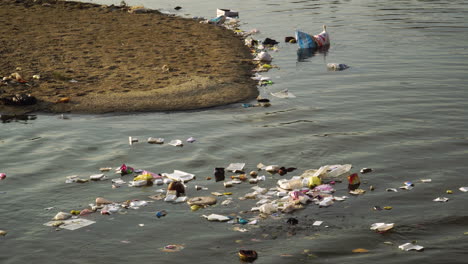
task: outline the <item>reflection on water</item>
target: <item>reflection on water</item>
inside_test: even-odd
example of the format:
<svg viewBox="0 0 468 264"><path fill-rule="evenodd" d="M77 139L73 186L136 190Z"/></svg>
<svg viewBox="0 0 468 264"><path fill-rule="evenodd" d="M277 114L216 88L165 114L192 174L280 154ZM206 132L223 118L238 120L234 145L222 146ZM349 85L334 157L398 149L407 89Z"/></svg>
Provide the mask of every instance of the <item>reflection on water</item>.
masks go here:
<svg viewBox="0 0 468 264"><path fill-rule="evenodd" d="M328 53L329 47L329 46L325 47L318 48L302 49L298 49L297 52L297 61L300 62L309 61L307 60L313 57L317 54L323 54L324 57L326 57Z"/></svg>
<svg viewBox="0 0 468 264"><path fill-rule="evenodd" d="M18 122L25 123L26 125L27 121L38 119L36 115L7 115L3 114L1 115L0 116L0 121L1 119L2 123Z"/></svg>

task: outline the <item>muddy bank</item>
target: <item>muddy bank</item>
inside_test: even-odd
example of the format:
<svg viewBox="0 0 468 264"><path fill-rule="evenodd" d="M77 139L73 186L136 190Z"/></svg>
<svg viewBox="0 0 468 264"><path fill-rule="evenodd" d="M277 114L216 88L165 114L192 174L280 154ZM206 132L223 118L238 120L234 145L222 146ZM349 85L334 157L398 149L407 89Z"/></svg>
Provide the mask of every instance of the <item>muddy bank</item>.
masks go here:
<svg viewBox="0 0 468 264"><path fill-rule="evenodd" d="M156 11L141 14L129 13L127 8L61 1L4 0L0 2L0 33L2 37L0 41L0 77L9 77L13 73L17 73L22 77L0 83L0 113L21 113L34 111L88 113L179 110L196 109L227 104L254 98L258 93L255 82L249 78L254 67L251 61L252 56L242 39L229 30L190 19L164 15ZM35 104L24 106L10 106L12 97L17 93L30 94L38 100Z"/></svg>

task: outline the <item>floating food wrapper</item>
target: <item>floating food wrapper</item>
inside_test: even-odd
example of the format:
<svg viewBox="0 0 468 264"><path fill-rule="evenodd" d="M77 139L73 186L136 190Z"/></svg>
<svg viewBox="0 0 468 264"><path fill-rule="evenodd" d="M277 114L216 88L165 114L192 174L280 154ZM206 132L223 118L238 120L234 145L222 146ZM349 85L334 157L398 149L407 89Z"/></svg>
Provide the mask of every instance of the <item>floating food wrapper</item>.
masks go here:
<svg viewBox="0 0 468 264"><path fill-rule="evenodd" d="M170 173L163 173L163 177L164 176L172 180L177 181L187 182L194 179L195 175L178 170L174 170L173 173L169 174Z"/></svg>
<svg viewBox="0 0 468 264"><path fill-rule="evenodd" d="M147 140L148 143L153 144L163 144L164 142L164 138L157 138L149 137Z"/></svg>
<svg viewBox="0 0 468 264"><path fill-rule="evenodd" d="M133 209L138 209L139 207L148 205L148 202L143 200L141 201L134 201L130 202L129 207Z"/></svg>
<svg viewBox="0 0 468 264"><path fill-rule="evenodd" d="M324 222L322 221L315 221L313 224L313 226L319 226Z"/></svg>
<svg viewBox="0 0 468 264"><path fill-rule="evenodd" d="M279 92L273 93L271 93L271 94L276 97L281 98L296 98L296 96L292 93L289 92L288 89L285 89Z"/></svg>
<svg viewBox="0 0 468 264"><path fill-rule="evenodd" d="M245 164L246 163L231 163L226 169L226 170L234 172L239 172L243 171Z"/></svg>
<svg viewBox="0 0 468 264"><path fill-rule="evenodd" d="M327 172L326 177L337 177L349 172L351 170L352 166L352 164L345 164L341 165L329 165L328 168L331 171Z"/></svg>
<svg viewBox="0 0 468 264"><path fill-rule="evenodd" d="M399 249L406 251L414 250L417 251L421 251L425 248L424 247L410 243L406 243L401 245L400 244Z"/></svg>
<svg viewBox="0 0 468 264"><path fill-rule="evenodd" d="M186 141L190 143L192 143L196 141L196 139L192 137L189 137Z"/></svg>
<svg viewBox="0 0 468 264"><path fill-rule="evenodd" d="M443 197L439 197L433 200L435 202L446 202L450 199L449 198Z"/></svg>
<svg viewBox="0 0 468 264"><path fill-rule="evenodd" d="M384 232L389 230L393 228L394 227L394 223L375 223L371 225L370 229L373 230L380 232Z"/></svg>
<svg viewBox="0 0 468 264"><path fill-rule="evenodd" d="M460 187L459 190L463 192L468 192L468 187Z"/></svg>
<svg viewBox="0 0 468 264"><path fill-rule="evenodd" d="M183 146L183 142L182 141L177 139L178 140L172 140L167 144L174 146Z"/></svg>
<svg viewBox="0 0 468 264"><path fill-rule="evenodd" d="M86 219L79 218L77 219L72 219L61 221L64 223L59 226L59 227L64 229L71 230L75 230L95 223L97 222ZM57 221L51 221L46 223L43 225L50 226L55 226L53 225L57 223Z"/></svg>
<svg viewBox="0 0 468 264"><path fill-rule="evenodd" d="M211 214L207 216L205 215L202 216L204 217L209 221L220 221L222 222L231 220L231 218L229 217L217 214Z"/></svg>

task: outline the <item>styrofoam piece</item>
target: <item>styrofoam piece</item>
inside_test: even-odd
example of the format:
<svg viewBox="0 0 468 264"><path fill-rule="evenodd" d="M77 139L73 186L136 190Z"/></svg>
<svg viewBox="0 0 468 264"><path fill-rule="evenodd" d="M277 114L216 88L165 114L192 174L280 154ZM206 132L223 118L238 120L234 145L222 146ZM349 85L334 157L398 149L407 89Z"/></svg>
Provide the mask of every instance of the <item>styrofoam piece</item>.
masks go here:
<svg viewBox="0 0 468 264"><path fill-rule="evenodd" d="M450 198L442 197L438 197L432 201L437 202L447 202L449 199Z"/></svg>
<svg viewBox="0 0 468 264"><path fill-rule="evenodd" d="M162 175L172 180L177 181L187 182L194 179L195 175L193 174L192 174L178 170L174 170L173 173L163 173Z"/></svg>
<svg viewBox="0 0 468 264"><path fill-rule="evenodd" d="M167 144L174 146L183 146L183 142L181 140L177 139L176 140L172 140Z"/></svg>
<svg viewBox="0 0 468 264"><path fill-rule="evenodd" d="M325 221L314 221L313 226L319 226Z"/></svg>
<svg viewBox="0 0 468 264"><path fill-rule="evenodd" d="M105 175L103 174L94 174L89 176L90 180L96 180L94 181L101 180L105 179Z"/></svg>
<svg viewBox="0 0 468 264"><path fill-rule="evenodd" d="M72 219L61 221L65 224L63 224L58 227L65 229L74 231L72 230L74 230L90 225L96 223L95 221L87 220L89 219L79 218L75 218L77 219ZM48 226L52 226L58 221L51 221L44 224L44 225Z"/></svg>
<svg viewBox="0 0 468 264"><path fill-rule="evenodd" d="M231 163L226 169L227 171L238 172L243 171L245 164L246 163Z"/></svg>
<svg viewBox="0 0 468 264"><path fill-rule="evenodd" d="M177 198L178 197L174 194L170 194L172 195L167 195L164 200L166 202L174 202Z"/></svg>
<svg viewBox="0 0 468 264"><path fill-rule="evenodd" d="M129 145L134 145L132 144L138 142L138 139L130 136L129 139Z"/></svg>
<svg viewBox="0 0 468 264"><path fill-rule="evenodd" d="M175 199L174 203L182 203L187 201L188 197L186 196L180 196L182 197L177 197L179 198Z"/></svg>
<svg viewBox="0 0 468 264"><path fill-rule="evenodd" d="M209 221L220 221L222 222L231 220L231 218L229 218L229 217L217 214L211 214L207 216L205 215L202 216L204 217Z"/></svg>
<svg viewBox="0 0 468 264"><path fill-rule="evenodd" d="M375 223L371 225L370 229L373 230L381 232L384 232L389 230L393 228L394 227L394 223Z"/></svg>
<svg viewBox="0 0 468 264"><path fill-rule="evenodd" d="M416 251L420 251L424 249L424 247L410 243L406 243L401 245L400 244L399 249L406 251L414 250Z"/></svg>
<svg viewBox="0 0 468 264"><path fill-rule="evenodd" d="M164 138L157 138L149 137L147 140L148 143L153 144L163 144L164 142Z"/></svg>
<svg viewBox="0 0 468 264"><path fill-rule="evenodd" d="M129 186L132 187L139 187L147 185L147 180L139 180L137 181L129 181Z"/></svg>

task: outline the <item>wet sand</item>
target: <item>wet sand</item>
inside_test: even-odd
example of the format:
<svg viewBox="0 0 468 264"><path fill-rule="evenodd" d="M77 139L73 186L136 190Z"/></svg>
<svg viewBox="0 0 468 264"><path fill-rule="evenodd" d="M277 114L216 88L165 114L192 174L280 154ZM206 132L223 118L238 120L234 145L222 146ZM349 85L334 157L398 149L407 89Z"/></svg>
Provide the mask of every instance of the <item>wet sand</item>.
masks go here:
<svg viewBox="0 0 468 264"><path fill-rule="evenodd" d="M19 73L26 83L21 83L14 81L0 82L0 98L9 98L19 93L30 94L38 99L36 104L25 106L13 106L0 102L0 113L50 112L57 113L65 112L84 113L130 112L198 109L248 100L257 96L256 82L249 78L254 67L249 49L244 44L242 39L231 31L214 25L202 24L195 20L165 15L156 11L140 14L131 13L125 8L74 2L19 0L2 0L0 4L0 56L0 77L7 77L14 73ZM40 75L36 80L33 75Z"/></svg>

